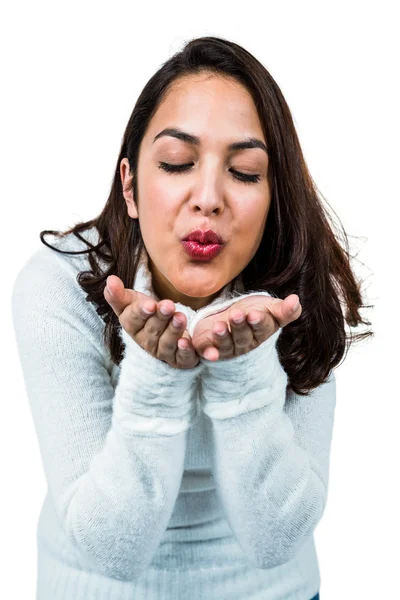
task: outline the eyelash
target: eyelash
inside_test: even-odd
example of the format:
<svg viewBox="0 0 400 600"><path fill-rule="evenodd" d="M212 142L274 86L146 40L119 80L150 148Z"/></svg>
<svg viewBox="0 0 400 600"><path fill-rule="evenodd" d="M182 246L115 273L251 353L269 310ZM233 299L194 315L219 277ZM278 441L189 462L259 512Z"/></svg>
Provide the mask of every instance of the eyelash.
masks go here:
<svg viewBox="0 0 400 600"><path fill-rule="evenodd" d="M189 167L193 166L191 164L173 165L161 161L157 167L169 173L179 173L187 171ZM260 179L260 175L247 175L239 172L232 169L233 176L238 180L244 183L252 184L253 183L257 183Z"/></svg>

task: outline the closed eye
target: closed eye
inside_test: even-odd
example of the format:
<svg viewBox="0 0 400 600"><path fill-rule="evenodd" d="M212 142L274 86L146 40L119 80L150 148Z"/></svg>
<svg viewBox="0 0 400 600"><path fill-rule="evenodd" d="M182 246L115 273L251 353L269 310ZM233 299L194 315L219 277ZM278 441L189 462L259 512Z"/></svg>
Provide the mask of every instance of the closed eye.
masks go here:
<svg viewBox="0 0 400 600"><path fill-rule="evenodd" d="M172 165L161 161L157 167L169 173L181 173L189 170L193 166L192 163L186 164L176 165ZM260 179L260 175L250 175L239 172L233 169L229 170L232 172L234 178L244 183L257 183Z"/></svg>

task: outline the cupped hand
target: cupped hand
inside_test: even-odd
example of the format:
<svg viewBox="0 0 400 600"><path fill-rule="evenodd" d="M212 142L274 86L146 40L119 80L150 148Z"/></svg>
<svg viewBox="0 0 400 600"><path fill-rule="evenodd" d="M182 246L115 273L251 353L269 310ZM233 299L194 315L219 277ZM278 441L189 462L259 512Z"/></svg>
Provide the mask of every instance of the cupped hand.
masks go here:
<svg viewBox="0 0 400 600"><path fill-rule="evenodd" d="M191 338L186 328L187 322L186 315L181 312L175 312L175 305L172 300L164 299L157 303L156 300L145 294L125 287L121 279L115 275L110 275L107 279L107 285L104 290L104 297L118 317L122 327L140 346L154 357L167 363L173 367L187 369L195 367L199 362L199 357L193 347Z"/></svg>
<svg viewBox="0 0 400 600"><path fill-rule="evenodd" d="M192 344L198 355L212 361L231 358L244 354L257 347L276 332L280 327L284 327L301 316L302 310L297 294L292 294L283 299L275 298L262 295L255 295L244 298L231 305L228 309L204 318L196 326L192 335ZM299 303L295 311L291 310Z"/></svg>

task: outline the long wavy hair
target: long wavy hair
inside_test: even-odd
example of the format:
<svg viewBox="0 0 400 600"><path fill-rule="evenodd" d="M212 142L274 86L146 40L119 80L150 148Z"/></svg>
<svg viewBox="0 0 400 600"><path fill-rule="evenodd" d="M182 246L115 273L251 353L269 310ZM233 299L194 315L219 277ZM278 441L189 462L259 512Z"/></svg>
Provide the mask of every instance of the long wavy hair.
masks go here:
<svg viewBox="0 0 400 600"><path fill-rule="evenodd" d="M266 290L275 297L284 298L293 293L298 294L302 307L302 315L282 330L277 342L278 357L289 378L289 386L296 394L305 395L326 381L333 368L337 366L352 343L373 335L372 330L356 334L345 330L346 323L353 328L371 323L360 318L360 308L372 306L362 304L361 282L356 279L350 264L348 237L342 226L343 242L339 242L332 219L325 208L306 165L290 111L279 87L265 67L251 54L238 44L219 37L200 37L189 41L180 52L175 53L147 82L136 103L125 130L109 196L103 209L97 218L77 224L65 232L45 230L40 233L41 242L56 251L71 254L88 254L90 269L79 273L77 281L105 323L104 340L116 365L122 360L124 345L118 333L120 326L118 318L104 297L104 289L108 275L115 274L127 285L134 280L139 261L139 255L144 245L138 219L129 218L123 193L120 171L121 159L128 157L135 200L140 203L137 192L137 168L140 145L151 120L173 83L181 77L193 74L204 73L233 78L248 90L254 101L265 137L268 141L271 190L271 203L261 243L254 257L241 273L245 291ZM88 249L78 252L65 252L50 245L43 237L47 234L63 237L73 234L88 245ZM98 229L99 243L92 246L80 233L94 226ZM98 259L102 260L109 268L100 268Z"/></svg>

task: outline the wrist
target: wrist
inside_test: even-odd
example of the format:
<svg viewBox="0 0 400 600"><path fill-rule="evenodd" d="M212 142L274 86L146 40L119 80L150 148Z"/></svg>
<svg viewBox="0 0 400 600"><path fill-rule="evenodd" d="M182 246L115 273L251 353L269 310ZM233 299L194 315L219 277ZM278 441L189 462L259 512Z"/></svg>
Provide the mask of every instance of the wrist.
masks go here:
<svg viewBox="0 0 400 600"><path fill-rule="evenodd" d="M287 379L286 373L281 365L276 347L277 341L283 329L279 328L275 333L254 349L244 354L232 358L209 361L203 358L200 359L205 368L202 374L202 384L203 392L206 401L228 401L245 395L254 390L271 386L277 378Z"/></svg>
<svg viewBox="0 0 400 600"><path fill-rule="evenodd" d="M144 432L178 432L187 429L197 418L198 409L195 394L196 380L203 368L201 364L192 369L181 369L175 368L152 356L138 344L123 328L119 334L125 345L123 357L120 367L119 379L117 384L113 409L115 414L114 418L123 425L125 429Z"/></svg>

